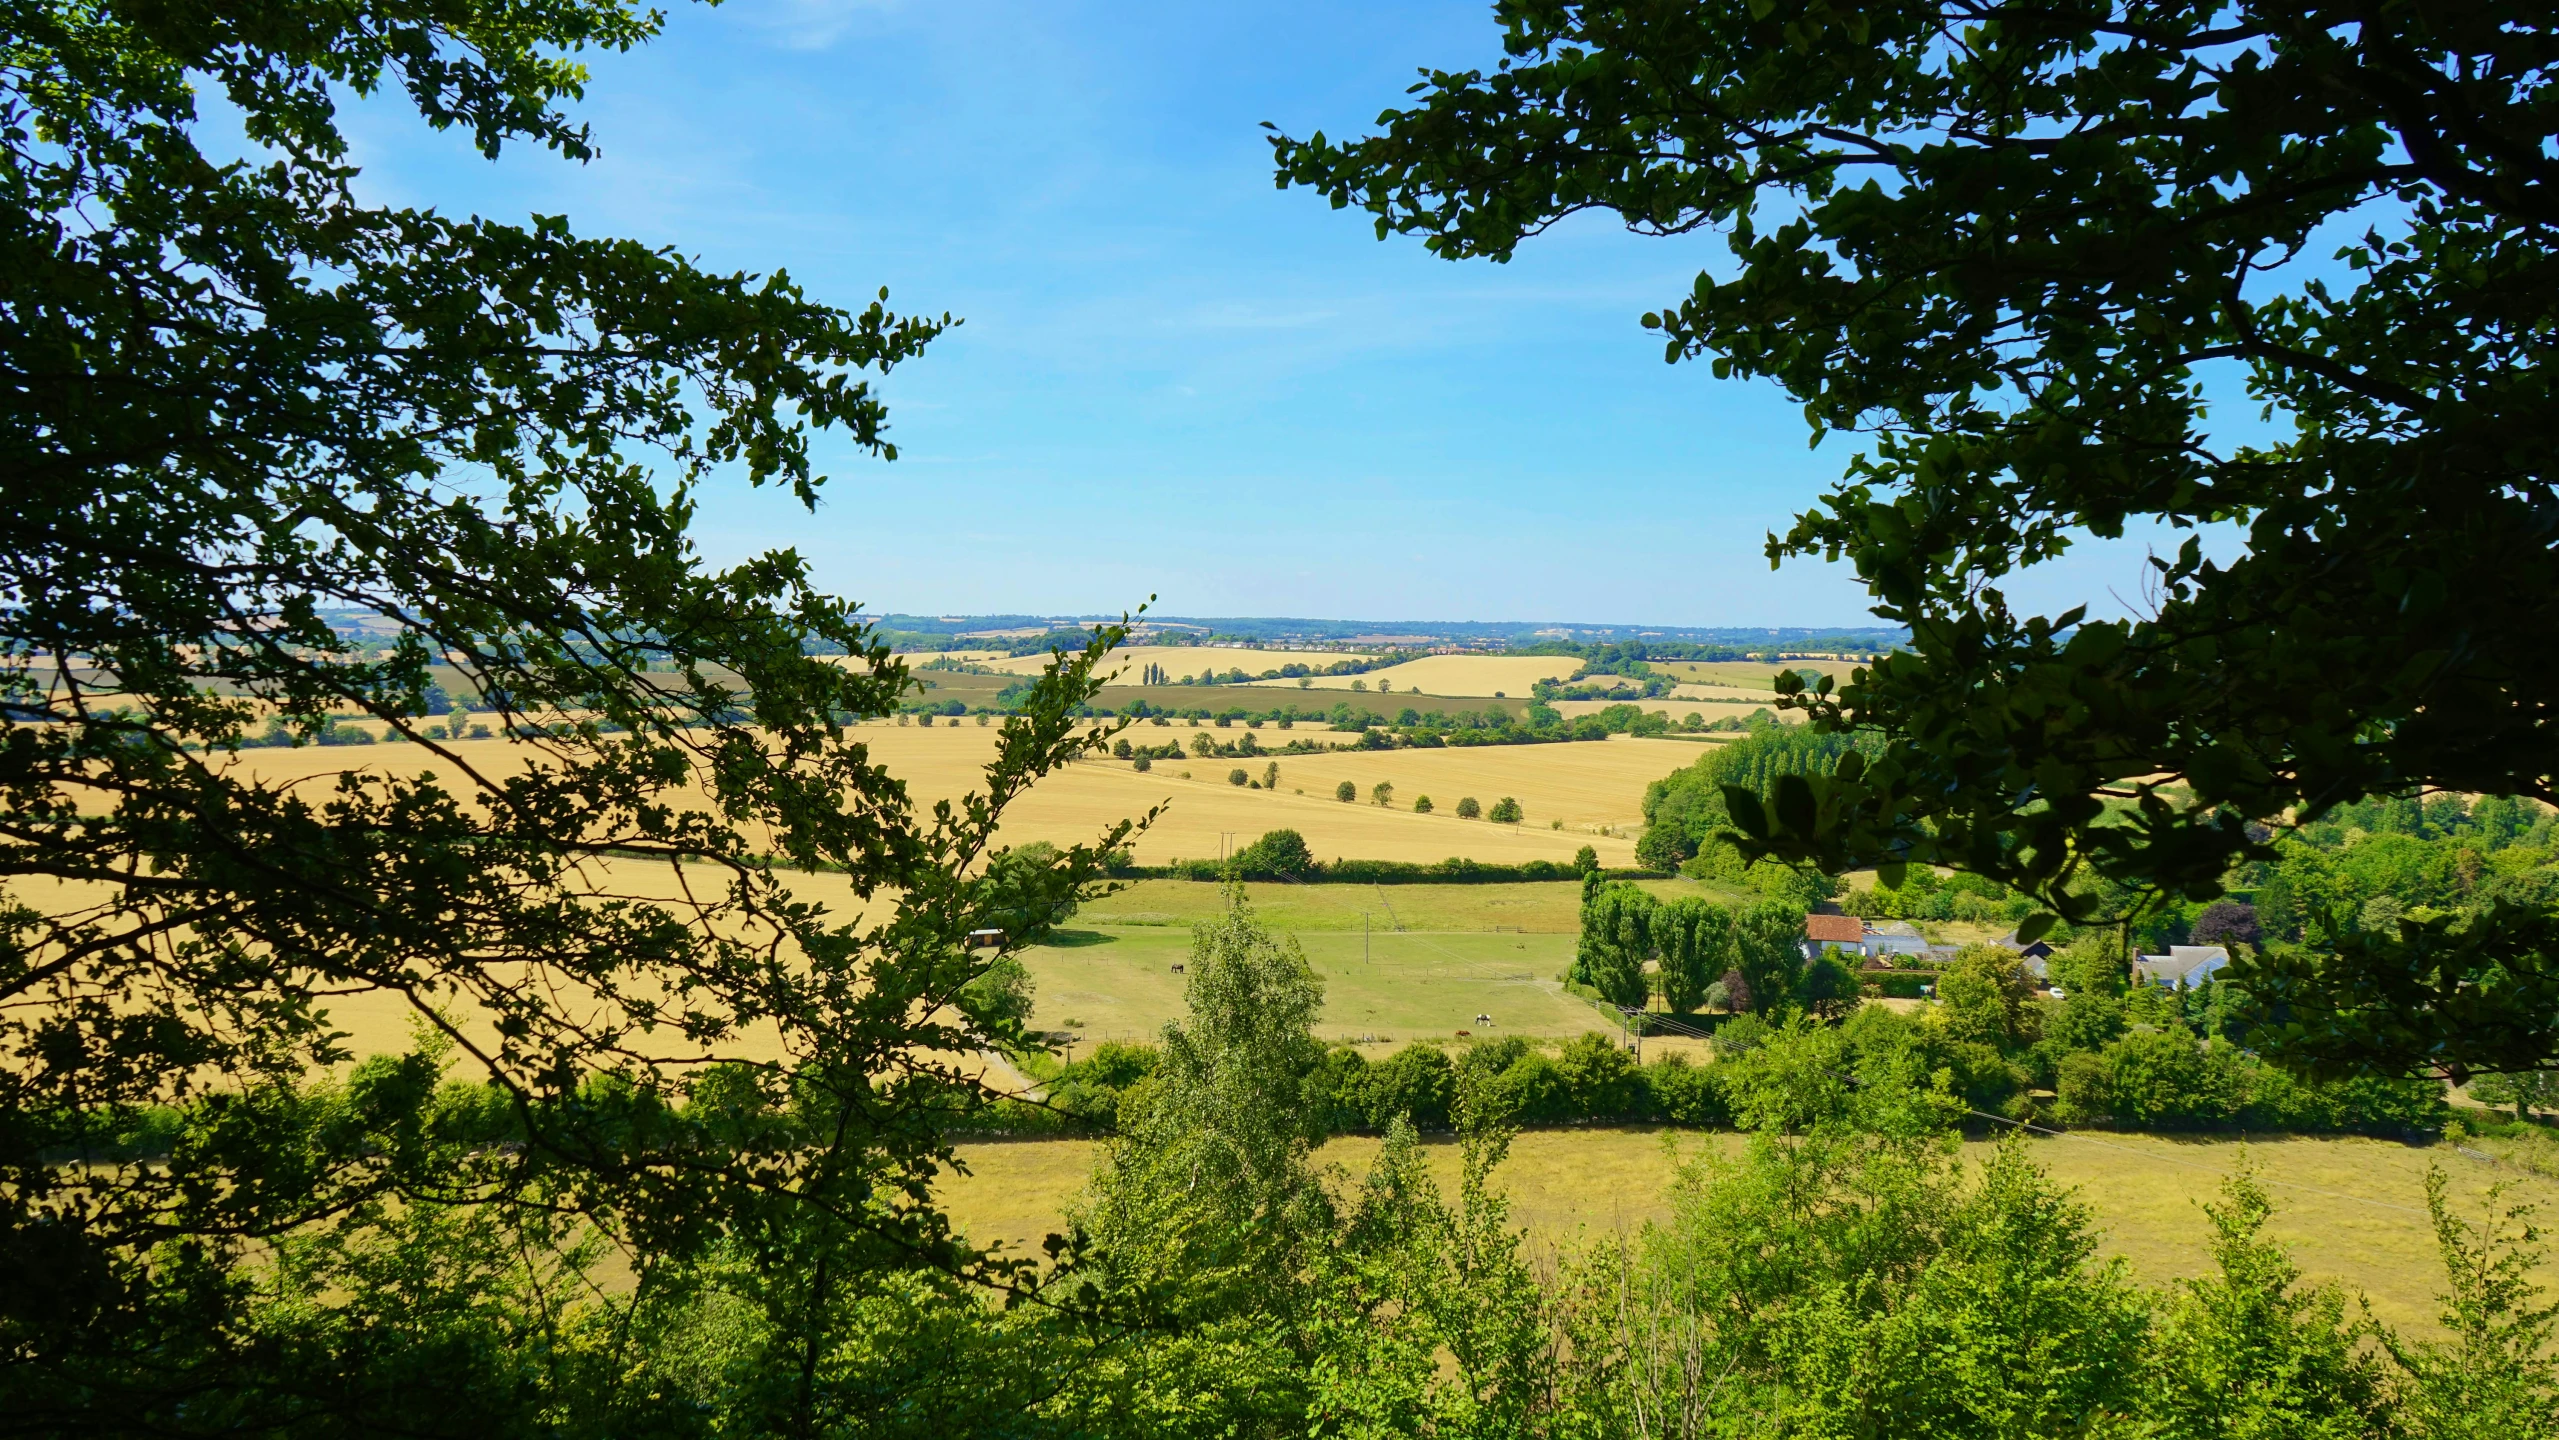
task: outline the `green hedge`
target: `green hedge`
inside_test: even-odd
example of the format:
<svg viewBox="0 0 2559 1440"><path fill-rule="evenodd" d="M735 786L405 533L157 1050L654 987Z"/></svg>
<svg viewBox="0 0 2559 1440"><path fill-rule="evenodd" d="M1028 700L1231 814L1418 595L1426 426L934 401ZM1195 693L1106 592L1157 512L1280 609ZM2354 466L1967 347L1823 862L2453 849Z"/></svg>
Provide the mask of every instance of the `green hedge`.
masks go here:
<svg viewBox="0 0 2559 1440"><path fill-rule="evenodd" d="M1291 873L1242 862L1237 868L1247 880L1294 880L1309 883L1406 884L1429 883L1506 883L1540 881L1579 881L1582 873L1567 862L1531 861L1515 864L1498 864L1455 858L1433 863L1349 859L1313 864ZM1112 878L1218 881L1227 873L1226 863L1212 860L1183 860L1160 866L1124 865L1110 868ZM1666 879L1669 872L1641 869L1613 869L1600 872L1606 880Z"/></svg>

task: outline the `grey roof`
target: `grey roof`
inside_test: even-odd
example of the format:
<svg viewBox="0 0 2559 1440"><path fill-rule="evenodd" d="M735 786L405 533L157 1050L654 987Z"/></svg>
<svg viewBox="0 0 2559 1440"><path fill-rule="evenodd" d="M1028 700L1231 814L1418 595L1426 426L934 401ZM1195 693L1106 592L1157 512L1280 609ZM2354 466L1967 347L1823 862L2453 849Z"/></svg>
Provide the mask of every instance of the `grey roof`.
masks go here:
<svg viewBox="0 0 2559 1440"><path fill-rule="evenodd" d="M2141 955L2134 964L2135 978L2142 983L2170 987L2182 983L2190 988L2203 984L2229 963L2228 950L2222 946L2181 946L2171 946L2168 955Z"/></svg>

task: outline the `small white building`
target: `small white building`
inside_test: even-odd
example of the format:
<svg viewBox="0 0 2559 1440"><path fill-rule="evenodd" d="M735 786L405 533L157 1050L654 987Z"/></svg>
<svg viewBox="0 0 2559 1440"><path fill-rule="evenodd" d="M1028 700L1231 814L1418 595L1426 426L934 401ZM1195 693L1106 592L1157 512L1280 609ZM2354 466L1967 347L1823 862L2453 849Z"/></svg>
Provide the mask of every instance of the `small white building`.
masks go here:
<svg viewBox="0 0 2559 1440"><path fill-rule="evenodd" d="M2133 966L2134 982L2153 986L2194 988L2211 979L2230 962L2226 946L2209 946L2172 946L2166 955L2144 955L2137 958Z"/></svg>

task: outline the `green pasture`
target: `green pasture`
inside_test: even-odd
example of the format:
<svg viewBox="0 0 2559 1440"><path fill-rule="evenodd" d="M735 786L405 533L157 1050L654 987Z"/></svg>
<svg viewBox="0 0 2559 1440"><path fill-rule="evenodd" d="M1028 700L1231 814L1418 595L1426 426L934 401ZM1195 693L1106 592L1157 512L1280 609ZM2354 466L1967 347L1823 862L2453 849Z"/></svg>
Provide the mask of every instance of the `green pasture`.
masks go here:
<svg viewBox="0 0 2559 1440"><path fill-rule="evenodd" d="M1431 1038L1453 1039L1459 1031L1561 1039L1608 1026L1589 1004L1564 993L1556 978L1570 961L1574 937L1557 934L1375 931L1364 937L1355 926L1297 933L1310 963L1326 984L1326 1008L1317 1032L1327 1039L1382 1047ZM1079 927L1022 957L1036 984L1035 1027L1072 1034L1077 1051L1104 1040L1150 1040L1182 1012L1186 976L1173 970L1190 958L1188 926ZM1494 1017L1490 1028L1475 1022L1482 1013Z"/></svg>
<svg viewBox="0 0 2559 1440"><path fill-rule="evenodd" d="M1383 1046L1430 1038L1453 1039L1459 1031L1564 1039L1610 1024L1596 1009L1561 990L1560 980L1576 944L1580 886L1573 882L1394 886L1252 882L1244 886L1247 902L1272 929L1295 936L1327 988L1327 1007L1318 1032L1328 1039ZM1201 882L1147 879L1090 902L1052 942L1022 955L1037 987L1036 1027L1074 1034L1076 1049L1110 1039L1149 1039L1182 1014L1184 977L1171 968L1188 960L1191 924L1223 910L1222 886ZM1693 893L1747 899L1738 891L1681 880L1639 882L1663 899ZM1474 1022L1480 1013L1494 1017L1490 1030Z"/></svg>

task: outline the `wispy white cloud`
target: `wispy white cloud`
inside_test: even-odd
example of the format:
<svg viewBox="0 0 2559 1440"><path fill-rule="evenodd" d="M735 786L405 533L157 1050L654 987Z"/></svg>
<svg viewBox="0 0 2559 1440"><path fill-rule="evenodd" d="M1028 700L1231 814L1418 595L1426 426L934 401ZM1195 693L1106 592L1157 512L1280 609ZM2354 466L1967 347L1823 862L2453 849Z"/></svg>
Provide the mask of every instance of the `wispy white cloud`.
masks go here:
<svg viewBox="0 0 2559 1440"><path fill-rule="evenodd" d="M863 17L901 9L903 0L743 0L734 4L733 13L770 42L791 50L815 51L829 48Z"/></svg>

